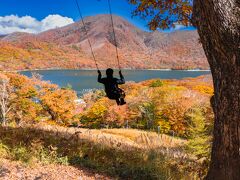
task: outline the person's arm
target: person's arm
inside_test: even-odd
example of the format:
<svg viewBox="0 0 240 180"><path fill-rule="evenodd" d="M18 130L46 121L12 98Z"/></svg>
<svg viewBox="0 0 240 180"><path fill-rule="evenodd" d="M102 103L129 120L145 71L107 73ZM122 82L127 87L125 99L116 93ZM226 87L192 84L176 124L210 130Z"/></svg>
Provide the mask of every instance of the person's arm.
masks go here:
<svg viewBox="0 0 240 180"><path fill-rule="evenodd" d="M121 70L119 71L120 79L119 78L117 83L120 84L125 84L125 80L122 74Z"/></svg>
<svg viewBox="0 0 240 180"><path fill-rule="evenodd" d="M102 83L102 75L100 70L98 70L98 82L101 83Z"/></svg>

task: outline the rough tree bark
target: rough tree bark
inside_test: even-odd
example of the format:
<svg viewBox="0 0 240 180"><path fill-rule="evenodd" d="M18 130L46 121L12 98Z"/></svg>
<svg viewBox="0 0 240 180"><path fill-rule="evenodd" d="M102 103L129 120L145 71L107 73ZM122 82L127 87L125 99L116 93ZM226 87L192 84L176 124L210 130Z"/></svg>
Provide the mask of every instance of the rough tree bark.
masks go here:
<svg viewBox="0 0 240 180"><path fill-rule="evenodd" d="M213 140L213 143L210 168L206 179L215 179L219 180L224 179L240 179L240 0L195 0L193 8L193 24L196 26L212 72L215 92L212 101L212 105L215 116Z"/></svg>

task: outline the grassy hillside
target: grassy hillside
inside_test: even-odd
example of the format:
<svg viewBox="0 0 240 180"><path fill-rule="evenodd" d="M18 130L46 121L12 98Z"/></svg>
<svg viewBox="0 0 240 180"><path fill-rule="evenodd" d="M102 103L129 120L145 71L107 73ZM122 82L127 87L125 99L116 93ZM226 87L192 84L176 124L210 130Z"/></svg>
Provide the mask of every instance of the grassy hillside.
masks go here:
<svg viewBox="0 0 240 180"><path fill-rule="evenodd" d="M66 128L47 126L41 126L41 128L36 127L26 128L0 128L0 134L2 138L0 144L1 158L21 161L31 166L37 163L49 164L53 163L83 167L102 173L106 174L114 178L149 179L186 179L200 176L197 174L201 169L200 163L195 162L195 159L184 152L183 146L187 141L163 135L159 137L156 133L151 133L135 130L93 130ZM154 146L145 140L153 141L157 140Z"/></svg>

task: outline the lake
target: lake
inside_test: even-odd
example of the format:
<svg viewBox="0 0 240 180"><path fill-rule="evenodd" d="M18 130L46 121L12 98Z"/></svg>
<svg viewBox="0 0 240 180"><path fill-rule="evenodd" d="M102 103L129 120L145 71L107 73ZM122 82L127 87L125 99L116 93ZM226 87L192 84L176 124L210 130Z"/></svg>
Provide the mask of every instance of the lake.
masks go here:
<svg viewBox="0 0 240 180"><path fill-rule="evenodd" d="M87 91L91 90L92 89L100 89L104 87L101 84L97 83L97 74L96 70L36 70L32 71L26 71L20 72L20 73L29 77L30 77L33 72L39 74L43 76L43 80L48 80L55 84L57 84L61 87L68 86L66 85L71 85L74 90L77 91L77 94L80 95ZM210 74L212 72L208 71L193 71L173 70L124 70L122 71L126 81L133 81L138 82L150 79L158 78L165 79L180 79L188 77L196 77L202 75ZM117 77L119 77L118 72L119 71L115 71L116 78ZM103 76L105 76L105 72L103 70L102 72Z"/></svg>

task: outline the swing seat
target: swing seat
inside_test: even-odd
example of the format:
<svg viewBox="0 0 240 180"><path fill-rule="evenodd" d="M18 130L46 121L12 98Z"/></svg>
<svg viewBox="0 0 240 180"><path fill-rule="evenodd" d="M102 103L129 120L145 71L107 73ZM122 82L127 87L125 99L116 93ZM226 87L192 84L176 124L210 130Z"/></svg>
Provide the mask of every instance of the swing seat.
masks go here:
<svg viewBox="0 0 240 180"><path fill-rule="evenodd" d="M120 98L124 98L125 97L125 93L122 89L118 88L119 89L116 89L108 93L107 92L107 97L110 99L115 100Z"/></svg>

